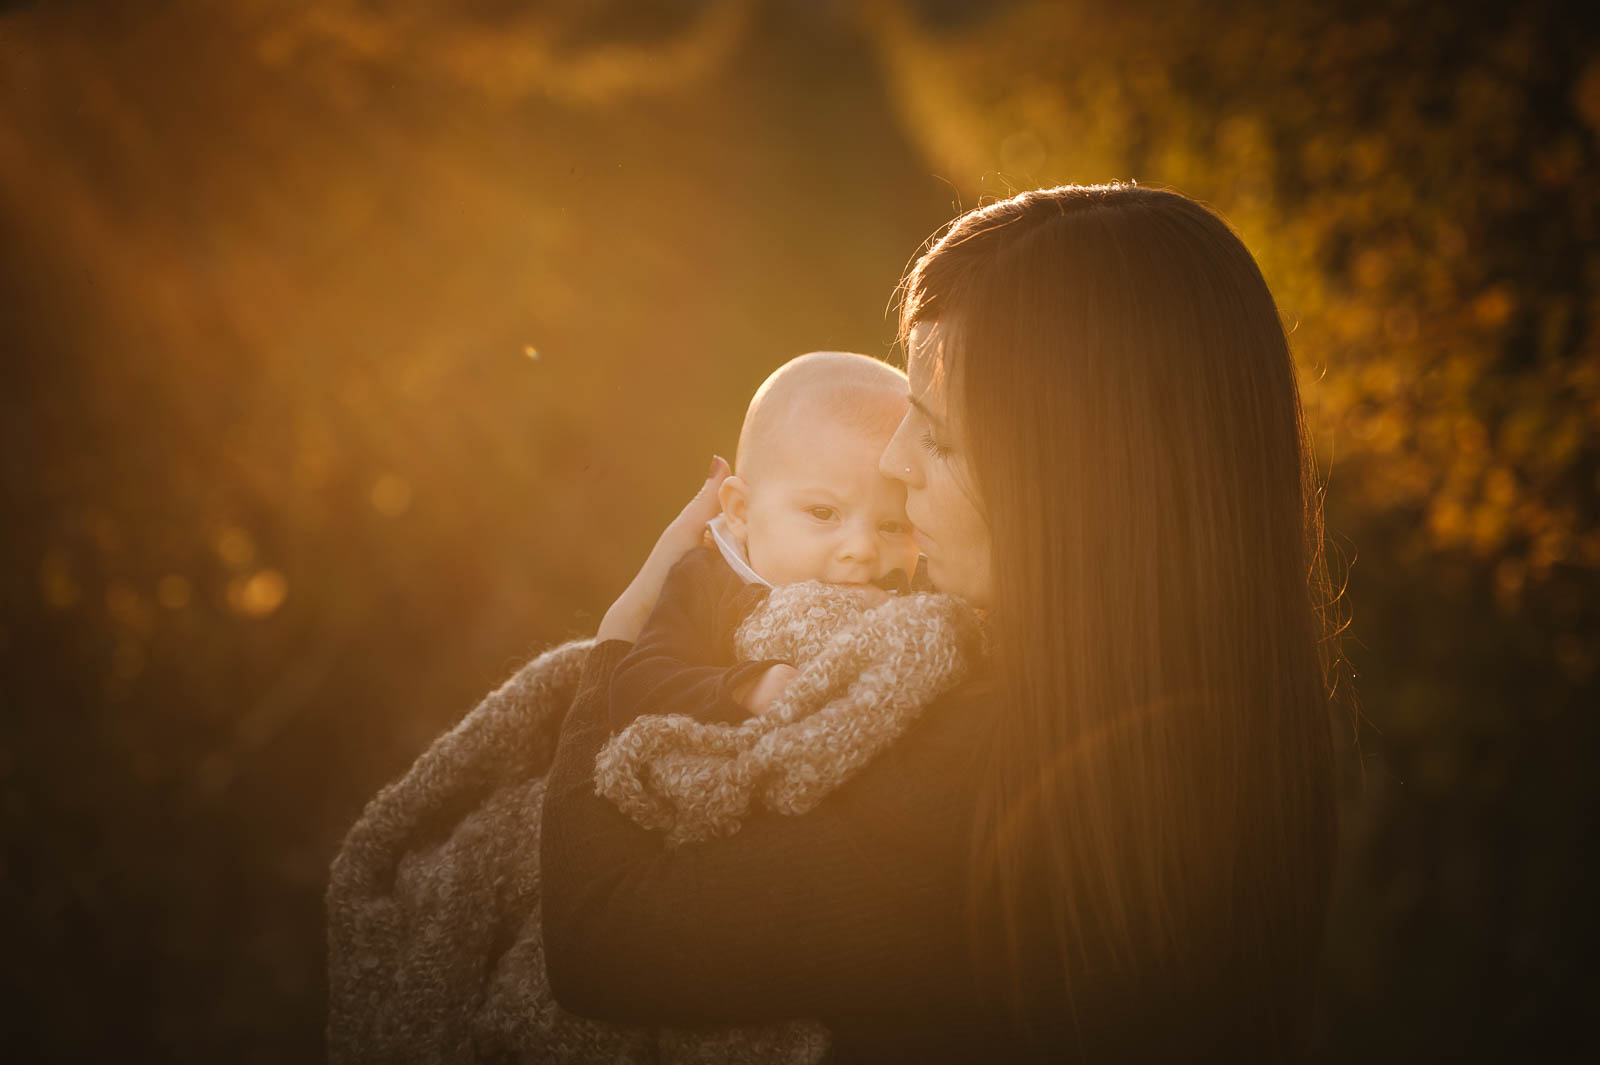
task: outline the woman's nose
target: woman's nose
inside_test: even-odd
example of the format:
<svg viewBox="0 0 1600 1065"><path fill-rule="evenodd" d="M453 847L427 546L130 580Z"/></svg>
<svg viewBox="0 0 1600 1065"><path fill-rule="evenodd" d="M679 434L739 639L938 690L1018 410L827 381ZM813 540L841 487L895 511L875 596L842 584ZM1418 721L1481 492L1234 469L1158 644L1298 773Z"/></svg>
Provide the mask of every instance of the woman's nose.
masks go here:
<svg viewBox="0 0 1600 1065"><path fill-rule="evenodd" d="M911 430L909 426L909 412L902 420L881 455L878 468L881 475L892 480L900 481L910 488L921 488L921 480L907 444L908 437Z"/></svg>

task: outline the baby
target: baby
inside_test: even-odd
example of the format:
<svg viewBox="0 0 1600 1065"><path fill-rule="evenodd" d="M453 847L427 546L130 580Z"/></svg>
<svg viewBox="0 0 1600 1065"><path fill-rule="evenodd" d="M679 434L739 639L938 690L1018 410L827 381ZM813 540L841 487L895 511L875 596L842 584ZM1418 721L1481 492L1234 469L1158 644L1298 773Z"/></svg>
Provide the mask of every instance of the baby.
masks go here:
<svg viewBox="0 0 1600 1065"><path fill-rule="evenodd" d="M864 606L887 599L887 588L905 589L919 556L904 509L904 485L879 474L878 458L907 410L905 374L868 356L838 352L813 352L791 360L768 377L752 398L740 433L734 471L720 486L721 515L709 526L714 545L691 551L669 574L657 605L632 649L615 671L611 692L611 728L616 732L643 714L682 714L704 721L736 722L768 709L796 674L792 664L770 660L736 663L732 639L740 622L772 587L813 580L858 588Z"/></svg>
<svg viewBox="0 0 1600 1065"><path fill-rule="evenodd" d="M918 554L904 510L904 486L878 473L878 459L908 407L906 376L868 356L819 351L798 357L774 372L754 394L741 431L734 472L720 487L721 514L709 524L710 541L675 564L636 642L613 672L607 708L611 735L594 760L594 791L641 828L657 831L666 850L734 835L754 816L799 816L823 801L902 735L939 696L959 684L982 658L983 633L976 614L957 599L910 588ZM736 1027L620 1027L569 1016L553 1003L537 946L521 953L533 968L512 983L535 1002L519 1014L536 1018L533 1060L684 1065L695 1062L813 1065L825 1060L832 1037L823 1023L806 1019ZM891 596L886 585L912 594Z"/></svg>
<svg viewBox="0 0 1600 1065"><path fill-rule="evenodd" d="M799 356L769 377L752 400L739 438L735 474L724 481L710 543L689 553L673 569L637 641L614 671L607 707L612 732L594 758L593 790L641 829L657 832L664 852L736 834L757 817L797 817L816 807L915 724L925 710L984 664L987 636L978 614L957 598L908 587L917 560L901 484L878 474L878 458L907 408L905 376L866 356L827 352ZM832 1035L817 1019L684 1028L612 1023L571 1014L557 1002L546 972L541 902L545 862L562 860L559 847L546 856L540 836L551 755L549 740L571 705L590 641L578 641L547 652L495 693L456 731L376 804L348 841L328 897L367 938L405 940L410 926L395 900L420 889L434 906L435 886L394 879L397 827L422 854L439 850L436 826L471 813L449 840L445 886L457 885L462 949L433 939L408 956L432 974L440 958L479 961L492 948L482 1004L471 1009L471 1041L487 1058L566 1062L570 1065L684 1065L713 1061L736 1065L815 1065L827 1059ZM345 1058L366 1060L370 1048L351 1023L348 1004L371 997L370 939L346 937L333 945ZM486 810L515 811L513 832L532 826L533 840L510 864L479 865L467 852L500 851L484 831ZM514 941L491 936L469 914L478 898L499 900L509 890L536 919L523 924ZM482 799L494 764L537 749L545 752ZM454 778L471 792L437 791L435 769L462 764L473 767ZM453 763L457 734L478 737L481 762ZM396 1036L389 1056L415 1056L415 1045Z"/></svg>

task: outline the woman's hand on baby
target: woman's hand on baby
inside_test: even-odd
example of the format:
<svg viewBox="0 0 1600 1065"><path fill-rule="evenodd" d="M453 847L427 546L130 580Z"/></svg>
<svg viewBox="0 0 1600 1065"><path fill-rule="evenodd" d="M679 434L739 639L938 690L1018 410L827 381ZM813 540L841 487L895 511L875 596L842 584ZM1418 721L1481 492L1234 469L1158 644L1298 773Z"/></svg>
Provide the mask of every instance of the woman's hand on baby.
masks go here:
<svg viewBox="0 0 1600 1065"><path fill-rule="evenodd" d="M702 544L706 526L721 510L718 494L722 481L731 473L728 464L719 456L714 456L708 477L697 493L665 529L634 579L607 611L596 632L597 641L619 639L634 642L656 603L668 572L683 555Z"/></svg>
<svg viewBox="0 0 1600 1065"><path fill-rule="evenodd" d="M798 669L782 662L769 667L755 680L747 683L733 693L735 701L749 711L752 716L761 716L767 712L790 684L798 675Z"/></svg>

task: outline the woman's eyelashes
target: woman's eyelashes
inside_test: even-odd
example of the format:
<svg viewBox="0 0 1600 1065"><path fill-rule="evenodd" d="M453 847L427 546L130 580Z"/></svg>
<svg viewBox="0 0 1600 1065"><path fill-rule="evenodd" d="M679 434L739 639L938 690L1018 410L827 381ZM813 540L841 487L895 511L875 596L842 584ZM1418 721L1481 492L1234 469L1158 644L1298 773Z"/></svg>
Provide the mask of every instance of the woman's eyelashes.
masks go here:
<svg viewBox="0 0 1600 1065"><path fill-rule="evenodd" d="M924 449L937 458L943 459L949 455L951 449L938 443L930 430L924 429L921 439Z"/></svg>
<svg viewBox="0 0 1600 1065"><path fill-rule="evenodd" d="M831 521L836 515L836 511L831 507L819 505L806 507L808 514L820 521Z"/></svg>

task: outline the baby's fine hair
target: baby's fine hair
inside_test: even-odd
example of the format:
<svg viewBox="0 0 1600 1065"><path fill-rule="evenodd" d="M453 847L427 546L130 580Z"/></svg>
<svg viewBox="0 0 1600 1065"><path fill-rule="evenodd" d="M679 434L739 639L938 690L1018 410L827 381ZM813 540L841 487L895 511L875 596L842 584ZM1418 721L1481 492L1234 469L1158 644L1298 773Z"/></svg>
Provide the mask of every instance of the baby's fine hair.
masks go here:
<svg viewBox="0 0 1600 1065"><path fill-rule="evenodd" d="M824 418L851 429L888 436L903 415L906 406L907 378L902 371L868 355L836 351L815 351L792 358L769 375L751 398L740 434L734 470L747 479L776 441L784 436L796 417Z"/></svg>

